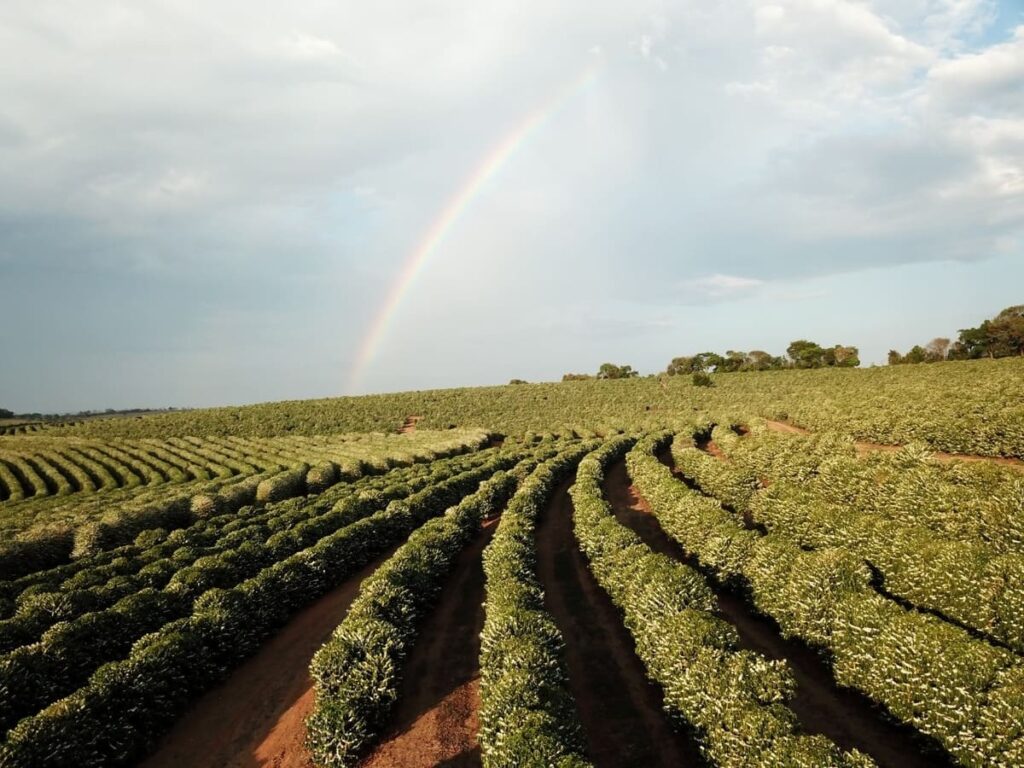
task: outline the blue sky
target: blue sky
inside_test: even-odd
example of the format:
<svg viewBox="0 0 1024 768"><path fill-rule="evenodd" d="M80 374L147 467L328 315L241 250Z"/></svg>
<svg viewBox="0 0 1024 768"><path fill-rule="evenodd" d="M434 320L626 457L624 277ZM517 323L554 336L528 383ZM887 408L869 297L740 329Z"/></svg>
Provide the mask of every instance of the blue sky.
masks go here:
<svg viewBox="0 0 1024 768"><path fill-rule="evenodd" d="M782 349L795 337L858 345L866 362L973 324L1024 297L1024 6L1017 0L777 0L608 3L580 2L417 3L189 4L140 0L131 3L13 2L0 7L0 49L9 65L0 75L0 407L34 410L239 403L346 393L358 348L407 260L446 206L504 137L592 67L594 80L566 97L482 186L414 281L356 388L365 392L559 378L565 371L593 371L606 359L656 372L673 356L711 349Z"/></svg>

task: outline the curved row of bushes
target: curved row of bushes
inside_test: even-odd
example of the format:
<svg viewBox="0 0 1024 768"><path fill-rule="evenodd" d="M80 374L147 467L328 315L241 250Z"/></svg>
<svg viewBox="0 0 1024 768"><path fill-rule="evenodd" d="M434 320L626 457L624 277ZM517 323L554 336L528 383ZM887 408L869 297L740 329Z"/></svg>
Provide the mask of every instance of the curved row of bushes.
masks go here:
<svg viewBox="0 0 1024 768"><path fill-rule="evenodd" d="M574 506L574 534L597 581L621 611L649 676L663 687L666 707L682 718L709 763L724 768L773 768L780 765L857 768L875 765L871 759L855 750L846 754L824 736L800 734L795 714L787 707L797 685L785 661L771 661L757 653L739 649L736 629L714 614L715 599L700 573L648 548L635 533L618 522L603 497L601 487L605 468L622 457L636 441L631 438L619 438L599 448L581 461L571 493Z"/></svg>
<svg viewBox="0 0 1024 768"><path fill-rule="evenodd" d="M867 560L880 575L888 592L923 609L928 609L1024 653L1024 478L1002 469L995 472L1006 484L984 487L973 485L976 470L934 466L926 454L912 448L887 456L857 458L851 441L796 437L765 440L762 432L756 432L731 450L729 462L719 461L688 447L673 448L677 468L717 498L750 513L755 523L808 549L840 548ZM952 510L949 516L962 519L973 511L988 535L998 535L999 546L980 533L971 533L953 519L947 526L921 524L920 518L941 519L940 505ZM740 500L732 489L762 471L767 487ZM774 454L767 468L760 454L766 450ZM789 442L788 450L777 451L779 444Z"/></svg>
<svg viewBox="0 0 1024 768"><path fill-rule="evenodd" d="M593 441L570 448L537 468L509 502L496 531L483 556L486 585L485 622L481 636L479 738L484 768L516 768L523 765L562 768L583 768L590 765L584 755L582 730L568 684L568 675L564 661L564 639L543 604L543 594L537 574L535 539L536 520L560 482L567 478L582 457L597 446Z"/></svg>
<svg viewBox="0 0 1024 768"><path fill-rule="evenodd" d="M190 561L189 553L172 553L170 566L158 574L169 577L160 591L145 587L140 593L149 597L140 601L138 593L128 594L109 608L87 613L50 627L35 644L26 645L0 657L0 731L11 727L19 718L32 713L83 684L97 667L126 653L138 638L170 620L187 615L197 600L211 588L230 588L262 570L388 504L401 504L410 489L399 485L385 492L356 497L326 515L319 515L284 529L264 540L245 538L232 546ZM510 464L512 457L498 454L481 466L450 475L447 467L439 467L423 489L409 497L407 503L423 506L433 504L437 498L448 498Z"/></svg>
<svg viewBox="0 0 1024 768"><path fill-rule="evenodd" d="M511 467L522 457L512 452L502 452L481 468L430 486L407 499L393 500L387 507L323 537L313 545L283 558L232 588L207 588L195 601L191 613L136 641L126 659L101 666L83 687L36 714L19 722L0 749L0 767L39 768L46 766L106 766L132 764L138 760L192 699L207 689L258 647L261 641L295 611L329 590L429 519L442 513L494 472Z"/></svg>
<svg viewBox="0 0 1024 768"><path fill-rule="evenodd" d="M1016 766L1024 764L1024 738L1019 717L1024 698L1024 666L1014 654L973 638L965 631L932 616L907 610L875 593L870 584L870 572L861 558L841 548L808 552L784 537L748 531L716 502L684 486L653 455L658 445L649 440L635 447L627 457L630 476L649 504L665 531L726 581L731 580L748 589L754 607L777 622L786 636L798 637L828 653L837 683L857 689L888 709L898 719L933 737L965 766Z"/></svg>
<svg viewBox="0 0 1024 768"><path fill-rule="evenodd" d="M170 529L181 527L204 515L236 510L250 504L271 502L308 493L311 469L307 463L282 471L276 468L265 473L202 484L187 484L163 490L153 498L129 498L109 509L102 505L92 514L90 505L75 506L67 512L71 519L67 522L34 525L21 533L17 538L0 543L0 578L9 580L129 542L143 530L160 527ZM488 440L487 432L477 431L462 435L461 439L438 441L437 449L421 448L412 453L397 450L382 456L367 456L359 472L374 473L417 461L432 461L436 458L482 448ZM314 491L324 488L325 478L337 481L352 479L352 474L337 471L327 475L321 463L319 473L313 475ZM94 494L95 504L103 505L102 498Z"/></svg>
<svg viewBox="0 0 1024 768"><path fill-rule="evenodd" d="M95 610L140 587L151 586L162 587L166 581L157 583L167 569L169 574L203 556L213 554L250 536L261 542L274 534L309 525L311 520L320 519L321 524L334 520L338 526L350 521L345 510L354 503L349 497L373 498L367 492L401 492L410 494L422 488L441 472L452 474L468 470L490 459L492 452L484 451L396 470L380 476L369 476L353 483L339 484L315 497L300 497L261 508L243 507L236 512L228 511L201 516L189 526L168 531L162 528L148 529L137 536L133 544L122 546L0 584L0 605L8 619L0 620L0 652L16 647L8 643L22 637L26 631L40 632L57 621L64 621L88 610Z"/></svg>
<svg viewBox="0 0 1024 768"><path fill-rule="evenodd" d="M498 472L443 516L427 522L361 585L360 593L341 624L313 658L310 669L316 693L316 705L307 723L308 743L316 762L326 768L343 768L356 765L360 756L379 736L397 700L404 659L418 637L420 621L434 605L443 584L461 550L481 529L482 519L497 512L516 488L516 475ZM539 458L547 458L546 452L522 461L516 470L530 471Z"/></svg>

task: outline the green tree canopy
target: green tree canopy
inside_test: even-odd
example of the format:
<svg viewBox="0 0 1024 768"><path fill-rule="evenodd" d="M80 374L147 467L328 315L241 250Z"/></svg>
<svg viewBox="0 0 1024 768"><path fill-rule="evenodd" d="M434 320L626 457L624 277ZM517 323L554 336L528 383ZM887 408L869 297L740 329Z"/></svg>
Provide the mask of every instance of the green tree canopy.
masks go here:
<svg viewBox="0 0 1024 768"><path fill-rule="evenodd" d="M610 363L605 363L600 366L597 376L598 379L620 379L637 377L640 374L629 365L620 366Z"/></svg>

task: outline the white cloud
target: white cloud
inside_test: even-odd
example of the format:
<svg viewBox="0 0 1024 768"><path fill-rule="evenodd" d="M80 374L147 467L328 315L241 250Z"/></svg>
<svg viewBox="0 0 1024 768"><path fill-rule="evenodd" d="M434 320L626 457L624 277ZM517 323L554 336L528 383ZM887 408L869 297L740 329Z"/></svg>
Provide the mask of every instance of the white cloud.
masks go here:
<svg viewBox="0 0 1024 768"><path fill-rule="evenodd" d="M710 275L683 281L679 285L680 291L684 299L700 298L707 300L726 300L740 298L751 294L764 285L764 281L760 279L740 276L715 273Z"/></svg>
<svg viewBox="0 0 1024 768"><path fill-rule="evenodd" d="M98 8L59 0L0 6L0 49L19 66L0 70L0 260L21 270L98 264L118 274L141 270L193 280L179 291L194 298L211 285L238 293L217 300L247 306L260 299L298 336L305 331L308 302L295 299L292 315L278 305L277 290L293 275L330 290L327 331L341 358L350 352L408 254L498 143L535 117L535 125L474 195L432 259L387 343L407 350L409 339L471 323L485 337L538 311L585 295L592 304L651 305L643 317L674 317L679 305L763 299L809 277L953 258L981 258L1018 247L1024 216L1024 30L995 45L976 42L995 6L988 0L778 0L610 3L569 0L545 4L440 2L258 6L233 0L183 9L147 0ZM594 77L549 109L550 97L576 81L596 52L603 62ZM377 384L418 361L416 348L379 368ZM203 310L176 298L172 303L202 327ZM79 314L95 310L83 281ZM454 378L479 361L449 365ZM607 324L628 313L617 305Z"/></svg>

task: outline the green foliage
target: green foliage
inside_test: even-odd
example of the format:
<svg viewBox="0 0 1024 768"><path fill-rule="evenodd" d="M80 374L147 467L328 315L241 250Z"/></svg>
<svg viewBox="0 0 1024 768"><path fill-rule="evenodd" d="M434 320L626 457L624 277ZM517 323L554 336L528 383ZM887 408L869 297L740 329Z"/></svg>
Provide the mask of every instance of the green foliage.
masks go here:
<svg viewBox="0 0 1024 768"><path fill-rule="evenodd" d="M379 734L396 701L404 657L418 636L418 623L434 603L444 581L461 549L480 529L482 519L496 512L516 487L515 476L498 472L443 516L424 523L390 559L361 585L359 596L329 641L315 654L310 669L316 692L316 705L307 723L309 747L318 764L327 767L356 765L361 754ZM529 459L520 464L526 471L537 463Z"/></svg>
<svg viewBox="0 0 1024 768"><path fill-rule="evenodd" d="M226 548L217 555L196 559L191 565L176 571L159 599L168 601L170 614L163 616L134 602L116 604L115 610L88 614L56 626L41 643L18 648L0 663L0 714L9 725L26 713L0 749L0 766L101 766L134 764L154 738L193 699L254 650L262 640L296 610L321 595L432 517L438 516L484 480L516 463L515 453L499 452L471 469L446 476L449 466L443 462L423 477L422 489L409 495L409 487L384 487L380 493L347 497L338 509L290 500L283 504L313 513L304 523L288 522L286 513L280 531L261 543L237 540L237 519L224 525ZM180 605L188 606L184 614L144 637L138 636L175 613ZM64 694L71 694L32 715L36 707ZM205 531L211 521L201 521Z"/></svg>
<svg viewBox="0 0 1024 768"><path fill-rule="evenodd" d="M695 387L710 387L714 386L714 382L711 376L703 371L698 371L693 373L692 378L692 382Z"/></svg>
<svg viewBox="0 0 1024 768"><path fill-rule="evenodd" d="M745 585L756 608L774 619L786 636L796 636L829 654L838 683L857 689L886 707L894 716L938 740L959 761L966 765L1015 766L1024 758L1024 740L1009 702L1020 701L1021 682L1019 657L937 616L907 610L873 589L870 572L862 558L845 547L808 551L776 531L766 535L744 528L743 519L680 482L648 451L638 447L627 456L631 478L650 504L664 530L722 579ZM681 448L677 455L695 448Z"/></svg>
<svg viewBox="0 0 1024 768"><path fill-rule="evenodd" d="M598 379L623 379L634 378L639 376L638 372L633 370L631 366L627 365L620 366L612 363L603 363L600 367L597 376Z"/></svg>
<svg viewBox="0 0 1024 768"><path fill-rule="evenodd" d="M737 631L715 614L716 600L702 577L694 570L650 550L632 531L616 521L602 495L601 486L605 467L620 459L635 440L621 437L596 450L581 462L573 490L575 535L595 577L621 611L650 677L663 687L666 705L686 721L710 764L721 766L778 766L782 755L796 749L814 766L860 766L873 764L859 753L846 755L824 737L797 734L796 718L786 705L797 685L784 662L771 661L753 652L739 650ZM644 439L637 449L651 455L671 436L667 434Z"/></svg>
<svg viewBox="0 0 1024 768"><path fill-rule="evenodd" d="M546 462L525 480L510 502L484 555L486 586L485 621L481 636L480 743L484 768L549 765L583 767L590 764L584 759L581 729L568 688L568 678L563 659L564 640L543 606L543 595L536 571L534 540L536 518L559 482L570 473L583 455L597 446L593 443L572 447Z"/></svg>

